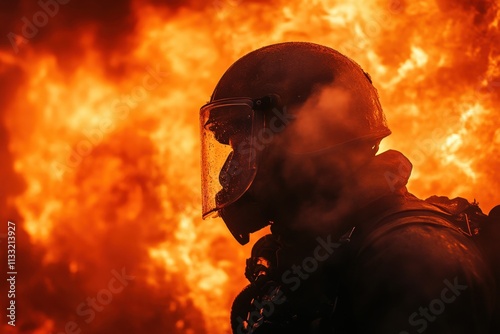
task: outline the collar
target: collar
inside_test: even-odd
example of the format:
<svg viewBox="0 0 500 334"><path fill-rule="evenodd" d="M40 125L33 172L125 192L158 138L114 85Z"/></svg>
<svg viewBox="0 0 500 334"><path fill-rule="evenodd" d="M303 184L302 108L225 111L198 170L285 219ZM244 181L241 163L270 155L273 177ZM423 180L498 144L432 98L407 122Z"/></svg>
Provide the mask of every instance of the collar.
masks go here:
<svg viewBox="0 0 500 334"><path fill-rule="evenodd" d="M409 195L406 188L407 183L411 174L412 164L402 153L394 150L389 150L372 158L364 165L347 177L339 194L335 199L327 199L310 204L301 210L295 223L291 226L297 237L308 235L312 236L327 235L340 236L360 221L360 217L370 217L386 210L397 200Z"/></svg>

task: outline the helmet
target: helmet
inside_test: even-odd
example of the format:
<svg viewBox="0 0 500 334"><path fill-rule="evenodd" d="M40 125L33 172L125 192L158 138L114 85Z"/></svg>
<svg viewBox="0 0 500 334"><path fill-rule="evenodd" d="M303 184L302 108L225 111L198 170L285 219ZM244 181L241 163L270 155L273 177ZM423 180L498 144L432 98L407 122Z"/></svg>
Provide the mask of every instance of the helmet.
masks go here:
<svg viewBox="0 0 500 334"><path fill-rule="evenodd" d="M388 127L375 89L368 74L363 71L360 66L347 57L328 47L306 42L288 42L263 47L244 56L234 63L224 74L218 83L209 102L200 109L200 117L202 148L202 213L204 218L220 214L239 243L248 242L248 234L268 224L235 223L227 221L223 213L239 205L238 201L246 194L256 176L260 158L266 148L277 137L292 133L284 148L295 154L318 152L333 147L362 140L379 141L391 133Z"/></svg>

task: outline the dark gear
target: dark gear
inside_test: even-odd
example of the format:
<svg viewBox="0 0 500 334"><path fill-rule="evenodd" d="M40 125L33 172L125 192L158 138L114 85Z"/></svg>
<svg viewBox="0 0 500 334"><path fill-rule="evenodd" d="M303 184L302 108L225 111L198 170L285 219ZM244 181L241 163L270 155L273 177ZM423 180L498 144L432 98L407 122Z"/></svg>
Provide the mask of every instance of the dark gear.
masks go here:
<svg viewBox="0 0 500 334"><path fill-rule="evenodd" d="M323 235L310 245L299 236L287 235L285 241L278 232L256 243L251 258L247 262L247 271L259 272L259 275L247 275L252 283L236 298L233 306L232 323L234 333L423 333L496 333L489 331L495 300L495 289L490 269L468 233L479 233L477 222L469 221L473 217L486 218L475 205L465 204L464 200L451 200L435 197L423 202L407 192L405 186L409 176L408 160L398 152L388 151L376 157L355 175L356 179L370 182L357 182L349 194L358 200L359 209L344 217L346 233L338 239ZM265 263L264 257L272 264L263 270L253 266L256 260ZM467 217L452 217L452 212L464 215L464 208L472 210ZM261 281L256 285L255 276Z"/></svg>
<svg viewBox="0 0 500 334"><path fill-rule="evenodd" d="M240 243L247 243L249 234L269 224L264 214L255 208L250 195L243 201L239 201L247 192L255 178L259 165L260 156L268 145L272 145L273 137L287 131L284 126L296 127L293 137L288 141L286 149L295 153L315 152L357 141L370 141L375 143L390 134L376 91L368 75L355 62L330 48L310 43L295 42L272 45L251 52L234 63L221 78L214 91L209 103L201 108L200 115L202 146L202 188L203 216L208 217L212 212L221 215L231 232ZM254 223L233 219L233 212L244 210ZM328 90L328 101L321 100L321 92Z"/></svg>
<svg viewBox="0 0 500 334"><path fill-rule="evenodd" d="M243 57L227 70L219 82L208 104L201 108L203 217L219 214L240 244L249 242L249 234L271 223L272 235L258 243L245 272L251 283L237 298L233 306L232 326L234 333L384 333L420 333L424 331L428 334L487 333L495 301L495 288L491 272L473 241L443 217L435 205L431 215L427 204L407 192L406 187L412 164L399 152L389 151L375 156L380 140L390 134L377 94L368 75L352 60L329 48L309 43L283 43L262 48Z"/></svg>

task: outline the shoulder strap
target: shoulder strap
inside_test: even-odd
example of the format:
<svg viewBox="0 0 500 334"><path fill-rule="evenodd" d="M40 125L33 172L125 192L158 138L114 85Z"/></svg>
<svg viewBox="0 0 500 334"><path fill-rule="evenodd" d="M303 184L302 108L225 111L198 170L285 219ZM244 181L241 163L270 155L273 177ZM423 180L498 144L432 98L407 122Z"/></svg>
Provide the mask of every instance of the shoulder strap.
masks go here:
<svg viewBox="0 0 500 334"><path fill-rule="evenodd" d="M450 228L460 233L466 233L459 228L451 223L451 215L446 212L424 202L419 208L410 206L403 208L398 208L389 212L387 212L373 223L371 225L368 232L363 236L358 247L357 256L358 256L369 246L381 237L392 230L405 226L412 225L427 225L438 226L446 228Z"/></svg>

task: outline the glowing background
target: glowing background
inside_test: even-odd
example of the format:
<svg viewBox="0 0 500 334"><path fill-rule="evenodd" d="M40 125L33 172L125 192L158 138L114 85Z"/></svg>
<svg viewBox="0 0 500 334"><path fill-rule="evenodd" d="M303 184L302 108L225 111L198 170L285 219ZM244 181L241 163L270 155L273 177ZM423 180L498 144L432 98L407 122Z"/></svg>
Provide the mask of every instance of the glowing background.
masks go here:
<svg viewBox="0 0 500 334"><path fill-rule="evenodd" d="M244 261L250 250L236 245L220 220L200 221L198 108L208 100L214 86L227 67L246 52L271 43L296 40L309 41L331 46L357 61L371 75L379 93L393 134L383 142L383 149L395 148L406 154L415 164L409 190L422 198L435 194L477 199L486 213L500 201L499 154L500 47L499 12L496 1L481 0L375 1L250 1L236 0L196 1L69 1L43 17L39 3L28 1L1 3L0 94L0 233L4 233L7 219L17 222L18 304L16 328L2 324L4 333L60 333L71 320L85 333L227 333L229 310L233 298L244 285ZM88 324L76 311L79 304L97 296L113 277L111 271L124 269L136 278L110 301ZM23 35L24 18L39 25L37 33ZM2 285L1 304L6 302L6 291Z"/></svg>

